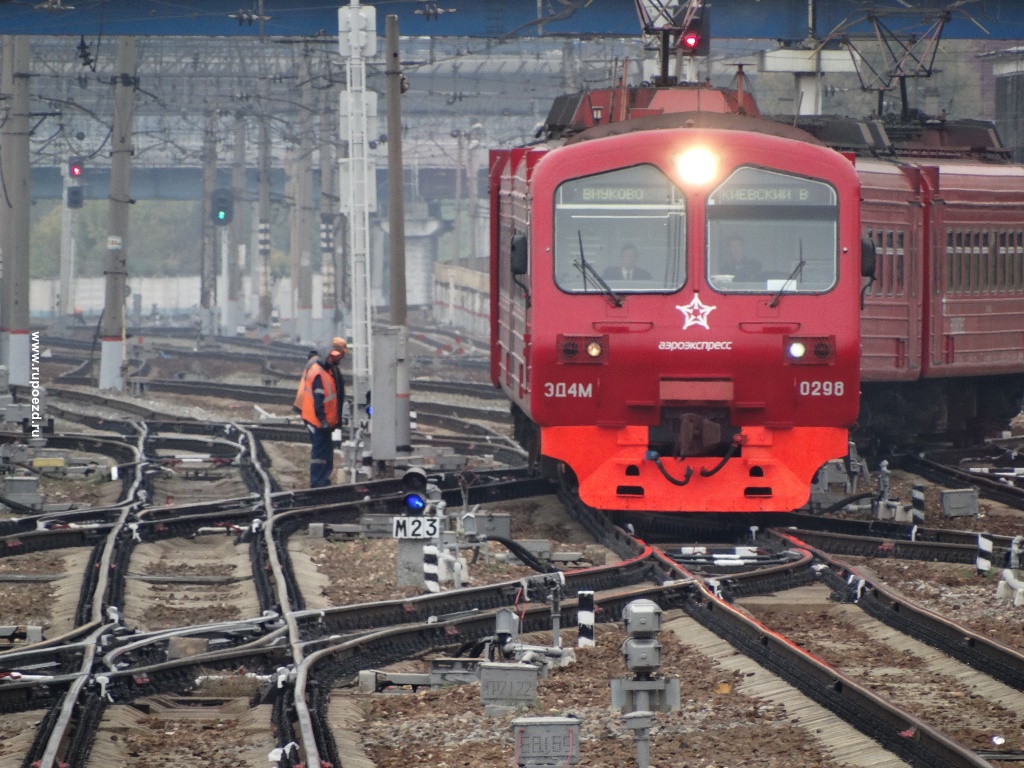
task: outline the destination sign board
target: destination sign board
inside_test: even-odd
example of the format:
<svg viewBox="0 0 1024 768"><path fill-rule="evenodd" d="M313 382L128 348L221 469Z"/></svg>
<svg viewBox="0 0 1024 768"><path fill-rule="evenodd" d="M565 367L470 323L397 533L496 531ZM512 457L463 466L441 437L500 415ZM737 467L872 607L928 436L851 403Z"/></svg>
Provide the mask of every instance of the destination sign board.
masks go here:
<svg viewBox="0 0 1024 768"><path fill-rule="evenodd" d="M708 205L732 205L737 206L760 205L835 206L837 202L836 192L832 186L824 182L792 175L751 168L741 168L734 173L709 196Z"/></svg>

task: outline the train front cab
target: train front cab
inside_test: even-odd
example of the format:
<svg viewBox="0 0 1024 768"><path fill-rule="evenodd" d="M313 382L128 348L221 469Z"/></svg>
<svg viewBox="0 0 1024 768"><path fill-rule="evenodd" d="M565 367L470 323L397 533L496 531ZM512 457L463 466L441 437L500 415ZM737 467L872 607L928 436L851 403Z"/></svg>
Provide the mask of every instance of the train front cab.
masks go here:
<svg viewBox="0 0 1024 768"><path fill-rule="evenodd" d="M813 474L826 461L846 454L849 427L856 417L859 383L858 305L861 267L856 177L849 162L831 151L799 142L732 132L659 131L612 138L549 152L530 176L529 274L497 278L506 285L529 285L499 299L497 329L514 345L506 350L497 338L499 382L540 429L542 453L572 468L583 500L597 508L691 512L789 510L805 503ZM763 262L764 274L748 280L716 264L737 232ZM715 147L718 166L712 178L700 184L682 176L682 148L705 142ZM648 272L643 285L626 285L611 275L622 247L635 245ZM519 378L499 361L515 358L514 342L521 338L530 381ZM523 295L524 314L512 309ZM518 322L524 334L508 332ZM511 195L498 206L515 204Z"/></svg>

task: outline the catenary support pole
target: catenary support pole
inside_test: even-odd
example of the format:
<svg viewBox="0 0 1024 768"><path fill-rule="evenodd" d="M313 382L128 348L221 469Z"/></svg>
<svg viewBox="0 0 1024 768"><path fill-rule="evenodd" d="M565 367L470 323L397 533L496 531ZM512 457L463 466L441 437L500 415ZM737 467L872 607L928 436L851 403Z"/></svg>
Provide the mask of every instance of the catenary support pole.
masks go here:
<svg viewBox="0 0 1024 768"><path fill-rule="evenodd" d="M104 313L101 328L102 339L99 384L100 389L114 389L120 391L124 389L123 372L125 337L125 308L127 269L127 238L130 198L130 179L132 148L132 125L136 83L136 38L122 36L118 41L117 62L114 91L114 126L111 138L111 167Z"/></svg>
<svg viewBox="0 0 1024 768"><path fill-rule="evenodd" d="M408 357L406 353L407 339L407 308L404 211L404 175L402 151L402 133L401 110L402 77L399 44L399 25L397 15L387 15L386 20L386 55L389 207L390 299L392 325L399 328L399 357L397 361L395 424L396 428L395 443L399 450L410 450L411 441L409 415L410 405Z"/></svg>
<svg viewBox="0 0 1024 768"><path fill-rule="evenodd" d="M3 38L3 67L4 93L9 95L10 105L0 136L0 159L3 163L4 197L2 210L3 294L0 298L4 313L2 348L6 351L4 360L8 366L10 384L28 385L30 372L29 299L30 149L29 79L31 67L29 37L18 36Z"/></svg>

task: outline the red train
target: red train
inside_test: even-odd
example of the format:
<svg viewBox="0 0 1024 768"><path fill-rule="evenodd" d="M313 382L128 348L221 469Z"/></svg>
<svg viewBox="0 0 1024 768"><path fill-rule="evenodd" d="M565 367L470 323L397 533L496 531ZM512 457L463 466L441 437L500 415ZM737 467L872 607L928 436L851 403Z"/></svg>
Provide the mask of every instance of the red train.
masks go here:
<svg viewBox="0 0 1024 768"><path fill-rule="evenodd" d="M688 512L791 510L806 503L812 478L824 462L847 454L849 433L860 417L888 436L937 424L964 430L1011 414L1018 402L1024 368L1024 173L996 149L985 125L922 126L896 146L877 125L822 120L802 130L761 118L750 97L728 89L686 88L615 88L561 98L549 114L547 140L529 147L491 151L491 379L511 397L517 437L538 455L559 463L586 503L599 508ZM954 134L986 139L983 159L949 143ZM857 155L886 154L892 159L863 159Z"/></svg>

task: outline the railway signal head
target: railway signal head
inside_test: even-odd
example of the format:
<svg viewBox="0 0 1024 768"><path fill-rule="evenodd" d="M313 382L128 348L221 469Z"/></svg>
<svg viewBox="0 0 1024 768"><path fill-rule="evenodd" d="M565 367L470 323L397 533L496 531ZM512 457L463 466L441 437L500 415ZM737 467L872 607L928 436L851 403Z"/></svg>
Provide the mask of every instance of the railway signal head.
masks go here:
<svg viewBox="0 0 1024 768"><path fill-rule="evenodd" d="M67 187L67 193L66 204L69 209L79 209L83 207L84 199L83 188L78 186Z"/></svg>
<svg viewBox="0 0 1024 768"><path fill-rule="evenodd" d="M405 491L404 502L406 509L410 512L416 514L423 514L427 505L427 474L421 467L411 467L404 474L402 480L403 490Z"/></svg>
<svg viewBox="0 0 1024 768"><path fill-rule="evenodd" d="M699 17L694 17L679 36L678 43L679 50L685 55L696 56L707 56L710 52L710 27L709 10L706 6Z"/></svg>
<svg viewBox="0 0 1024 768"><path fill-rule="evenodd" d="M80 158L68 158L67 174L70 179L77 179L82 176L84 168L83 164Z"/></svg>
<svg viewBox="0 0 1024 768"><path fill-rule="evenodd" d="M221 225L225 225L231 222L233 215L233 194L230 190L222 189L218 189L213 191L211 198L211 209L210 213L212 221L216 224Z"/></svg>

